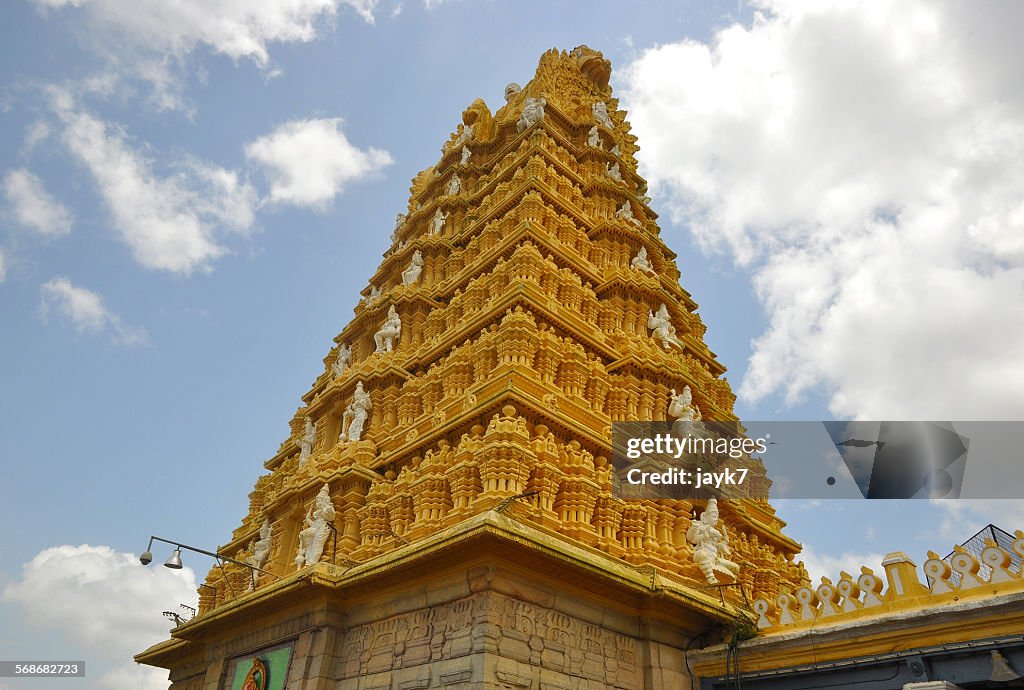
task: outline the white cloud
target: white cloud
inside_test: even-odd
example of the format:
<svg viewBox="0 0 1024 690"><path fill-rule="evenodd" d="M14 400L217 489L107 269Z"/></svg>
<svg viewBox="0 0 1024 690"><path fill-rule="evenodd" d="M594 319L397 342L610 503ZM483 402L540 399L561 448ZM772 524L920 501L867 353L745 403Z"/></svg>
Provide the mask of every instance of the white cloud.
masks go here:
<svg viewBox="0 0 1024 690"><path fill-rule="evenodd" d="M196 269L209 269L210 262L228 251L217 242L216 233L221 229L244 231L250 228L254 220L255 190L235 172L194 159L186 159L177 163L173 174L161 177L154 172L152 162L132 146L123 132L85 111L76 110L68 93L54 89L54 107L65 126L63 138L68 148L90 171L111 214L114 225L138 262L145 267L187 274Z"/></svg>
<svg viewBox="0 0 1024 690"><path fill-rule="evenodd" d="M50 127L46 122L39 120L34 122L27 127L23 149L23 153L31 152L36 146L47 139L50 134Z"/></svg>
<svg viewBox="0 0 1024 690"><path fill-rule="evenodd" d="M66 277L57 277L41 285L41 312L44 319L54 309L71 322L79 332L98 333L109 331L114 341L124 345L136 345L147 342L147 335L144 329L131 327L124 324L118 315L112 312L104 305L102 297L93 291L73 285Z"/></svg>
<svg viewBox="0 0 1024 690"><path fill-rule="evenodd" d="M100 678L99 685L110 690L155 690L167 687L166 670L139 668L126 660L149 646L167 638L171 623L160 614L165 610L176 610L179 603L195 604L195 574L188 568L178 571L140 566L136 555L117 552L106 546L75 546L65 545L45 549L24 566L20 578L7 585L0 596L0 601L20 606L28 623L36 627L57 631L71 642L92 650L90 656L118 664Z"/></svg>
<svg viewBox="0 0 1024 690"><path fill-rule="evenodd" d="M991 523L1012 534L1016 530L1024 530L1024 502L1014 499L933 499L929 502L940 509L940 518L935 535L925 535L931 538L939 537L946 540L949 544L942 544L942 548L948 549L954 544L961 543ZM947 551L942 551L943 556Z"/></svg>
<svg viewBox="0 0 1024 690"><path fill-rule="evenodd" d="M100 677L98 685L108 690L167 690L169 683L167 670L136 664L121 664L115 666ZM143 650L138 648L136 652Z"/></svg>
<svg viewBox="0 0 1024 690"><path fill-rule="evenodd" d="M268 66L270 44L315 41L322 26L330 26L342 7L347 7L372 24L377 0L262 0L255 2L240 0L178 0L172 3L161 0L35 0L40 7L50 9L73 7L90 22L90 32L97 50L105 55L117 72L139 77L153 86L155 102L164 109L183 107L178 70L197 48L203 47L236 60L251 59L262 68Z"/></svg>
<svg viewBox="0 0 1024 690"><path fill-rule="evenodd" d="M0 248L0 283L4 282L6 278L7 268L7 258L5 250L2 248Z"/></svg>
<svg viewBox="0 0 1024 690"><path fill-rule="evenodd" d="M263 166L271 185L268 200L272 203L282 203L308 207L323 208L351 182L375 175L384 167L393 163L389 152L374 148L360 149L351 144L342 131L341 118L291 120L279 126L271 133L247 144L245 150L247 157Z"/></svg>
<svg viewBox="0 0 1024 690"><path fill-rule="evenodd" d="M836 555L819 554L811 547L805 545L798 558L803 561L811 581L815 587L820 583L822 576L827 577L834 583L838 583L840 572L844 571L856 577L860 575L860 566L866 566L873 569L877 573L882 572L881 564L884 559L884 555L876 553L852 553L846 552Z"/></svg>
<svg viewBox="0 0 1024 690"><path fill-rule="evenodd" d="M750 266L757 292L771 322L757 340L740 394L751 402L778 393L793 403L810 390L825 390L833 414L864 418L1019 418L1024 412L1024 292L1024 75L1017 67L1021 56L1016 28L1024 21L1024 4L992 4L983 13L968 4L906 0L867 3L797 0L764 0L751 27L733 25L717 33L711 45L688 41L651 48L626 70L624 101L641 144L643 169L675 220L686 223L707 250L728 252L738 263Z"/></svg>
<svg viewBox="0 0 1024 690"><path fill-rule="evenodd" d="M18 223L45 236L59 236L69 234L72 226L72 216L65 206L52 197L45 189L41 179L26 169L21 168L10 171L3 179L4 193Z"/></svg>

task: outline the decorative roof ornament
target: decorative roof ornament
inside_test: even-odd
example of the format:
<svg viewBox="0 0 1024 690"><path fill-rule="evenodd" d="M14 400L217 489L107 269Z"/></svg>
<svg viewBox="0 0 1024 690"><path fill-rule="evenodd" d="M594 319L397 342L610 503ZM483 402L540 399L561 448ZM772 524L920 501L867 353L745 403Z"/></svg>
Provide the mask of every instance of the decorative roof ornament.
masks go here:
<svg viewBox="0 0 1024 690"><path fill-rule="evenodd" d="M603 53L594 50L585 45L579 45L569 53L575 60L580 72L600 91L610 91L609 82L611 71L611 62L603 58Z"/></svg>

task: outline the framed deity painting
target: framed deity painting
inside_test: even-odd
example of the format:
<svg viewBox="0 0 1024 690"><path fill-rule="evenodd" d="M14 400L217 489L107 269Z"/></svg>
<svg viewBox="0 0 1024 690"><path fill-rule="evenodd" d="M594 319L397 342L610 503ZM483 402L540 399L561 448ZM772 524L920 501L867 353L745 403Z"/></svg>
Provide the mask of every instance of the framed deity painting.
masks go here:
<svg viewBox="0 0 1024 690"><path fill-rule="evenodd" d="M292 644L288 645L259 651L247 656L240 657L233 662L233 668L228 677L231 681L225 686L229 690L284 690L287 675L292 652Z"/></svg>

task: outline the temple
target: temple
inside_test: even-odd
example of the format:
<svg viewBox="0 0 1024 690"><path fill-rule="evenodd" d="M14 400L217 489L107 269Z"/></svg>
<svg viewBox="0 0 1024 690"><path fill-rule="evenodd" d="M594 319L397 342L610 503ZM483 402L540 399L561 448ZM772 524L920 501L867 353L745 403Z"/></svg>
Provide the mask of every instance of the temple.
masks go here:
<svg viewBox="0 0 1024 690"><path fill-rule="evenodd" d="M765 480L748 500L625 500L613 493L610 448L613 421L736 420L726 371L703 341L705 326L660 232L636 164L637 142L609 87L610 64L595 50L545 52L531 82L506 86L504 104L495 113L480 99L465 109L437 164L414 177L408 205L390 230L392 243L290 422L290 433L255 483L248 514L218 553L240 562L212 568L200 590L199 614L174 628L169 639L136 656L137 661L169 669L172 690L542 688L565 690L725 687L737 649L760 645L743 660L752 687L819 687L756 684L809 673L779 669L851 657L849 630L861 625L878 634L873 650L921 647L917 633L893 634L917 623L886 623L898 612L957 602L959 615L978 617L987 639L1024 625L1024 580L1006 567L1014 549L1024 553L1024 538L982 556L994 574L977 580L978 560L954 561L955 584L945 561L927 562L932 587L921 584L908 557L892 555L880 576L870 570L813 588L770 503ZM839 626L834 646L821 645L828 625ZM968 603L1010 597L998 610Z"/></svg>

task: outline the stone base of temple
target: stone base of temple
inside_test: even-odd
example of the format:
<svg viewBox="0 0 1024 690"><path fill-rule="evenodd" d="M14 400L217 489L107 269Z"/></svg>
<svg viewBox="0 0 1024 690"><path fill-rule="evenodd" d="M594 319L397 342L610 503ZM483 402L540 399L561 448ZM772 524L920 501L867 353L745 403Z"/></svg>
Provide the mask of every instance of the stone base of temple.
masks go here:
<svg viewBox="0 0 1024 690"><path fill-rule="evenodd" d="M248 594L172 631L172 639L143 652L136 660L171 669L172 690L218 690L229 687L254 656L271 659L276 650L289 661L277 671L287 675L283 688L330 688L334 690L453 688L583 690L693 687L684 657L695 637L726 627L734 616L708 593L669 586L653 572L641 571L607 555L573 546L554 536L529 529L493 511L466 522L423 545L412 545L350 568L324 563Z"/></svg>

